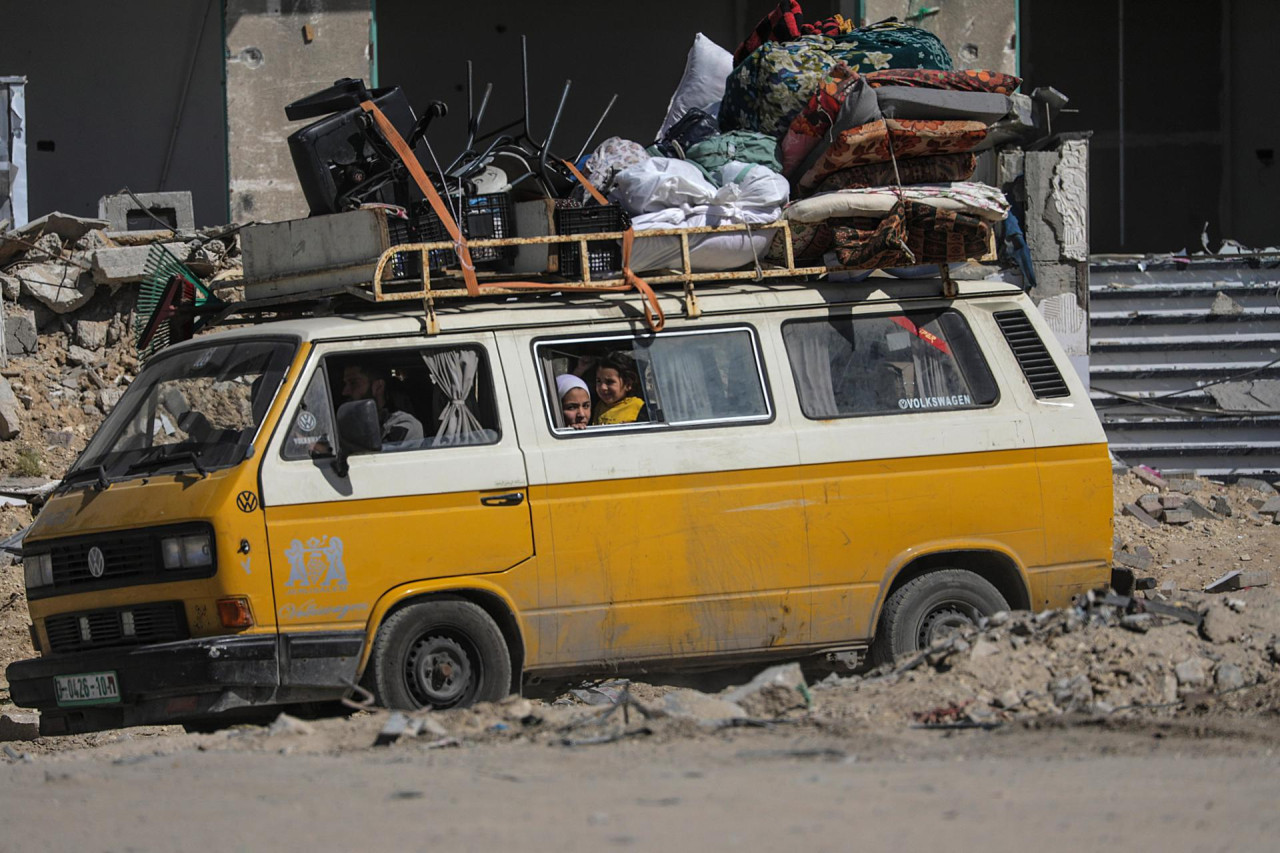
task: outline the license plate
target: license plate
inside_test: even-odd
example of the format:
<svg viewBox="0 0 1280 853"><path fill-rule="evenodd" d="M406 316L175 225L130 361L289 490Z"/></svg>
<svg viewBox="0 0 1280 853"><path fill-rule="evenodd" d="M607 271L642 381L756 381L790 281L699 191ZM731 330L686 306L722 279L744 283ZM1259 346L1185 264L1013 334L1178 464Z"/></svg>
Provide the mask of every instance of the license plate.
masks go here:
<svg viewBox="0 0 1280 853"><path fill-rule="evenodd" d="M119 683L115 672L96 672L54 677L56 699L58 706L71 706L116 703L120 702L120 692Z"/></svg>

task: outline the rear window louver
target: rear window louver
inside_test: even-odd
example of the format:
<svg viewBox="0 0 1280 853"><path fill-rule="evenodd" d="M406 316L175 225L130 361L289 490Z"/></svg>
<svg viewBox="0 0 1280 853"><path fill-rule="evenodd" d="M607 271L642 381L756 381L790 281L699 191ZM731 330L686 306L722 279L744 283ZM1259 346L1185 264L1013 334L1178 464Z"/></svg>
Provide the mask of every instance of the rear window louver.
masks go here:
<svg viewBox="0 0 1280 853"><path fill-rule="evenodd" d="M1053 398L1069 396L1070 392L1052 357L1027 316L1022 310L996 312L994 316L1036 398Z"/></svg>

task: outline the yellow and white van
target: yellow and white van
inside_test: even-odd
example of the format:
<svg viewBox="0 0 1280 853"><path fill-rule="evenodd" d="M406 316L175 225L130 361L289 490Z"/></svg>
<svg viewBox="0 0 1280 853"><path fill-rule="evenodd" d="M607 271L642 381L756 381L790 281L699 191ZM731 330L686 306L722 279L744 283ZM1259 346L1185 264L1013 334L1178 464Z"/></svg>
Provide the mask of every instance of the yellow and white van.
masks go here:
<svg viewBox="0 0 1280 853"><path fill-rule="evenodd" d="M955 298L944 298L937 280L855 285L732 285L700 293L701 317L676 319L680 300L664 295L671 319L662 333L648 333L633 302L619 296L553 297L452 305L440 311L440 333L427 335L421 316L385 312L278 322L213 333L163 351L140 374L47 504L24 542L24 560L37 657L8 668L13 702L41 710L42 732L53 734L155 722L208 720L263 706L333 699L364 683L388 707L448 707L505 696L529 677L851 653L882 659L923 646L946 631L1002 609L1055 607L1109 581L1112 476L1103 431L1083 387L1033 305L1017 288L994 282L961 282ZM586 426L565 420L557 381L587 391L598 411L601 364L618 356L636 368L628 393L642 401L641 420Z"/></svg>

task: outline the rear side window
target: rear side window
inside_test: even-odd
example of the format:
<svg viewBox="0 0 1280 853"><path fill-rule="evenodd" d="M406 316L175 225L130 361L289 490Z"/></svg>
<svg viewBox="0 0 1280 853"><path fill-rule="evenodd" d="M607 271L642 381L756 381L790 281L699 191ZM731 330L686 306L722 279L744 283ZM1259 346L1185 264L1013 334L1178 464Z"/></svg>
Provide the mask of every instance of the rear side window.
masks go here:
<svg viewBox="0 0 1280 853"><path fill-rule="evenodd" d="M804 415L811 419L979 407L993 404L999 398L994 379L964 318L955 310L943 309L884 315L828 317L785 322L783 336Z"/></svg>
<svg viewBox="0 0 1280 853"><path fill-rule="evenodd" d="M542 341L535 343L535 356L540 370L547 414L554 433L567 435L605 432L622 428L645 429L763 421L772 417L754 330L747 327L672 332L645 336L606 336Z"/></svg>

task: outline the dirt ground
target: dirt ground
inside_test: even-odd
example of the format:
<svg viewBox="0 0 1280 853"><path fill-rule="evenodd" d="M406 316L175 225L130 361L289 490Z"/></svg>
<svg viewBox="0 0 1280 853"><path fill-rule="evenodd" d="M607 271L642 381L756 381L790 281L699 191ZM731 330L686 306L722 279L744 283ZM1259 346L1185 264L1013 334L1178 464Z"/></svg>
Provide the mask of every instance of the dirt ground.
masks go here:
<svg viewBox="0 0 1280 853"><path fill-rule="evenodd" d="M1221 594L1202 593L1205 584L1230 570L1273 571L1280 554L1280 525L1252 511L1269 496L1255 489L1200 480L1158 490L1127 473L1116 477L1116 550L1134 554L1147 547L1156 588L1136 595L1137 603L1103 599L1044 615L1004 614L919 656L852 676L781 670L767 686L736 699L714 682L590 682L565 693L409 718L421 730L375 746L390 716L382 709L189 735L177 727L153 727L60 738L38 738L9 727L0 757L0 851L59 849L179 850L206 847L211 833L228 849L367 847L370 839L408 849L509 845L570 851L609 848L749 849L798 844L814 850L843 850L867 841L920 850L945 839L950 848L1068 850L1119 844L1180 849L1273 850L1280 819L1273 805L1280 794L1280 590L1269 584ZM1226 499L1233 515L1147 528L1121 508L1152 493ZM0 567L0 664L31 654L19 564ZM0 531L16 530L30 517L25 507L2 508ZM0 681L0 713L19 713Z"/></svg>

